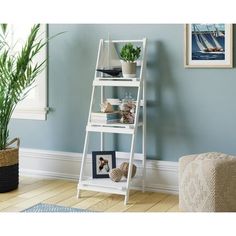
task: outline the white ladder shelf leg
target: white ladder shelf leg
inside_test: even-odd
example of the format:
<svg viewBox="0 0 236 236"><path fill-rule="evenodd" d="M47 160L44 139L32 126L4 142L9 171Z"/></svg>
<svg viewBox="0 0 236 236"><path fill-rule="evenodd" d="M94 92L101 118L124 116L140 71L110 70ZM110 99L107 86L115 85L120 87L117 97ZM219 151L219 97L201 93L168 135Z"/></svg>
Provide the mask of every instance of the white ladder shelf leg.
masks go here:
<svg viewBox="0 0 236 236"><path fill-rule="evenodd" d="M135 136L135 132L132 136L131 147L130 153L129 164L128 172L127 181L126 193L124 202L125 206L127 204L129 200L129 196L130 184L132 173L132 169L134 154L134 150Z"/></svg>
<svg viewBox="0 0 236 236"><path fill-rule="evenodd" d="M80 196L80 183L81 183L83 179L84 169L86 164L86 160L87 156L88 148L89 135L88 131L86 131L85 140L83 153L81 165L81 168L79 180L77 191L77 198L81 197Z"/></svg>

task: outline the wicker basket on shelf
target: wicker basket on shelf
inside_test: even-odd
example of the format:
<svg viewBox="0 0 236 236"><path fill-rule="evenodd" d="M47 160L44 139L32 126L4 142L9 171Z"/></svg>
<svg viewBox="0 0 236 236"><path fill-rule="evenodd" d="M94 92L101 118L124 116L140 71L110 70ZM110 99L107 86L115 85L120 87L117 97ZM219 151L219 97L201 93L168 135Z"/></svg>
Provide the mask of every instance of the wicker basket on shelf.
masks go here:
<svg viewBox="0 0 236 236"><path fill-rule="evenodd" d="M18 187L19 179L19 147L20 141L18 138L14 138L7 146L7 149L4 150L0 150L0 193L7 192L15 189ZM12 144L16 142L17 146L18 147L8 147Z"/></svg>

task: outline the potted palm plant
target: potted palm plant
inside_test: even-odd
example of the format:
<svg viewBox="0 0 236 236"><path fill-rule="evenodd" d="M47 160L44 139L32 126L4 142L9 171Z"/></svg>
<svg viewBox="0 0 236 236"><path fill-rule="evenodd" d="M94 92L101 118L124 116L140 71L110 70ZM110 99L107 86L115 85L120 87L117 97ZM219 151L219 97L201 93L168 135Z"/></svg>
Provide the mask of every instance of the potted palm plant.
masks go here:
<svg viewBox="0 0 236 236"><path fill-rule="evenodd" d="M120 53L122 68L122 73L124 78L132 78L136 77L136 68L137 64L136 61L140 56L141 51L141 47L134 47L133 44L129 43L123 46Z"/></svg>
<svg viewBox="0 0 236 236"><path fill-rule="evenodd" d="M32 61L39 52L46 44L47 42L38 39L39 34L40 24L37 24L32 27L28 37L21 50L13 54L11 46L9 46L7 39L7 34L8 28L6 24L1 24L0 27L0 192L6 192L17 188L19 180L18 173L18 162L19 158L18 154L20 141L16 138L9 142L9 129L8 127L11 116L16 106L27 94L32 87L33 84L37 75L44 69L46 61L36 64ZM9 147L16 141L16 148Z"/></svg>

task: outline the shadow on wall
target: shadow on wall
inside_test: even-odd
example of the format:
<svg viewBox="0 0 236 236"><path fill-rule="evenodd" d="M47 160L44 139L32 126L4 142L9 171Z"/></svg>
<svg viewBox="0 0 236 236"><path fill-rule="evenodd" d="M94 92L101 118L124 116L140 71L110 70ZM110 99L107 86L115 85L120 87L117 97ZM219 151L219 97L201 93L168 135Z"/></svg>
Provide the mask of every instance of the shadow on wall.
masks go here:
<svg viewBox="0 0 236 236"><path fill-rule="evenodd" d="M147 95L148 104L147 113L148 114L147 121L148 126L147 129L148 158L153 159L169 159L178 161L178 158L183 154L178 147L187 146L187 149L191 149L192 144L191 141L191 134L189 130L186 130L187 119L182 108L179 94L176 83L176 76L174 77L172 73L172 68L166 47L163 42L157 41L149 45L150 54L147 57L151 59L148 62L148 72ZM150 148L152 148L151 154L150 152Z"/></svg>
<svg viewBox="0 0 236 236"><path fill-rule="evenodd" d="M160 159L161 146L160 123L160 83L159 54L160 42L153 41L148 44L147 53L147 83L146 87L147 101L147 155L149 159Z"/></svg>

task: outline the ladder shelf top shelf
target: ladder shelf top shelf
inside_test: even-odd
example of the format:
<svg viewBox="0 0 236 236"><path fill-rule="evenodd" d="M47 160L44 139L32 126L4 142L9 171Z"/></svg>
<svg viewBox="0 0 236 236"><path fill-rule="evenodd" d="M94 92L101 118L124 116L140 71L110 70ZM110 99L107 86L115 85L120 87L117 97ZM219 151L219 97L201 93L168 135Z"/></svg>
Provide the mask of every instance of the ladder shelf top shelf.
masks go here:
<svg viewBox="0 0 236 236"><path fill-rule="evenodd" d="M110 43L108 42L117 43L142 43L147 39L145 38L138 40L104 40L105 43Z"/></svg>
<svg viewBox="0 0 236 236"><path fill-rule="evenodd" d="M106 76L102 77L96 77L95 80L98 81L129 81L133 82L140 81L140 78L132 78L116 77L109 76L105 77Z"/></svg>

